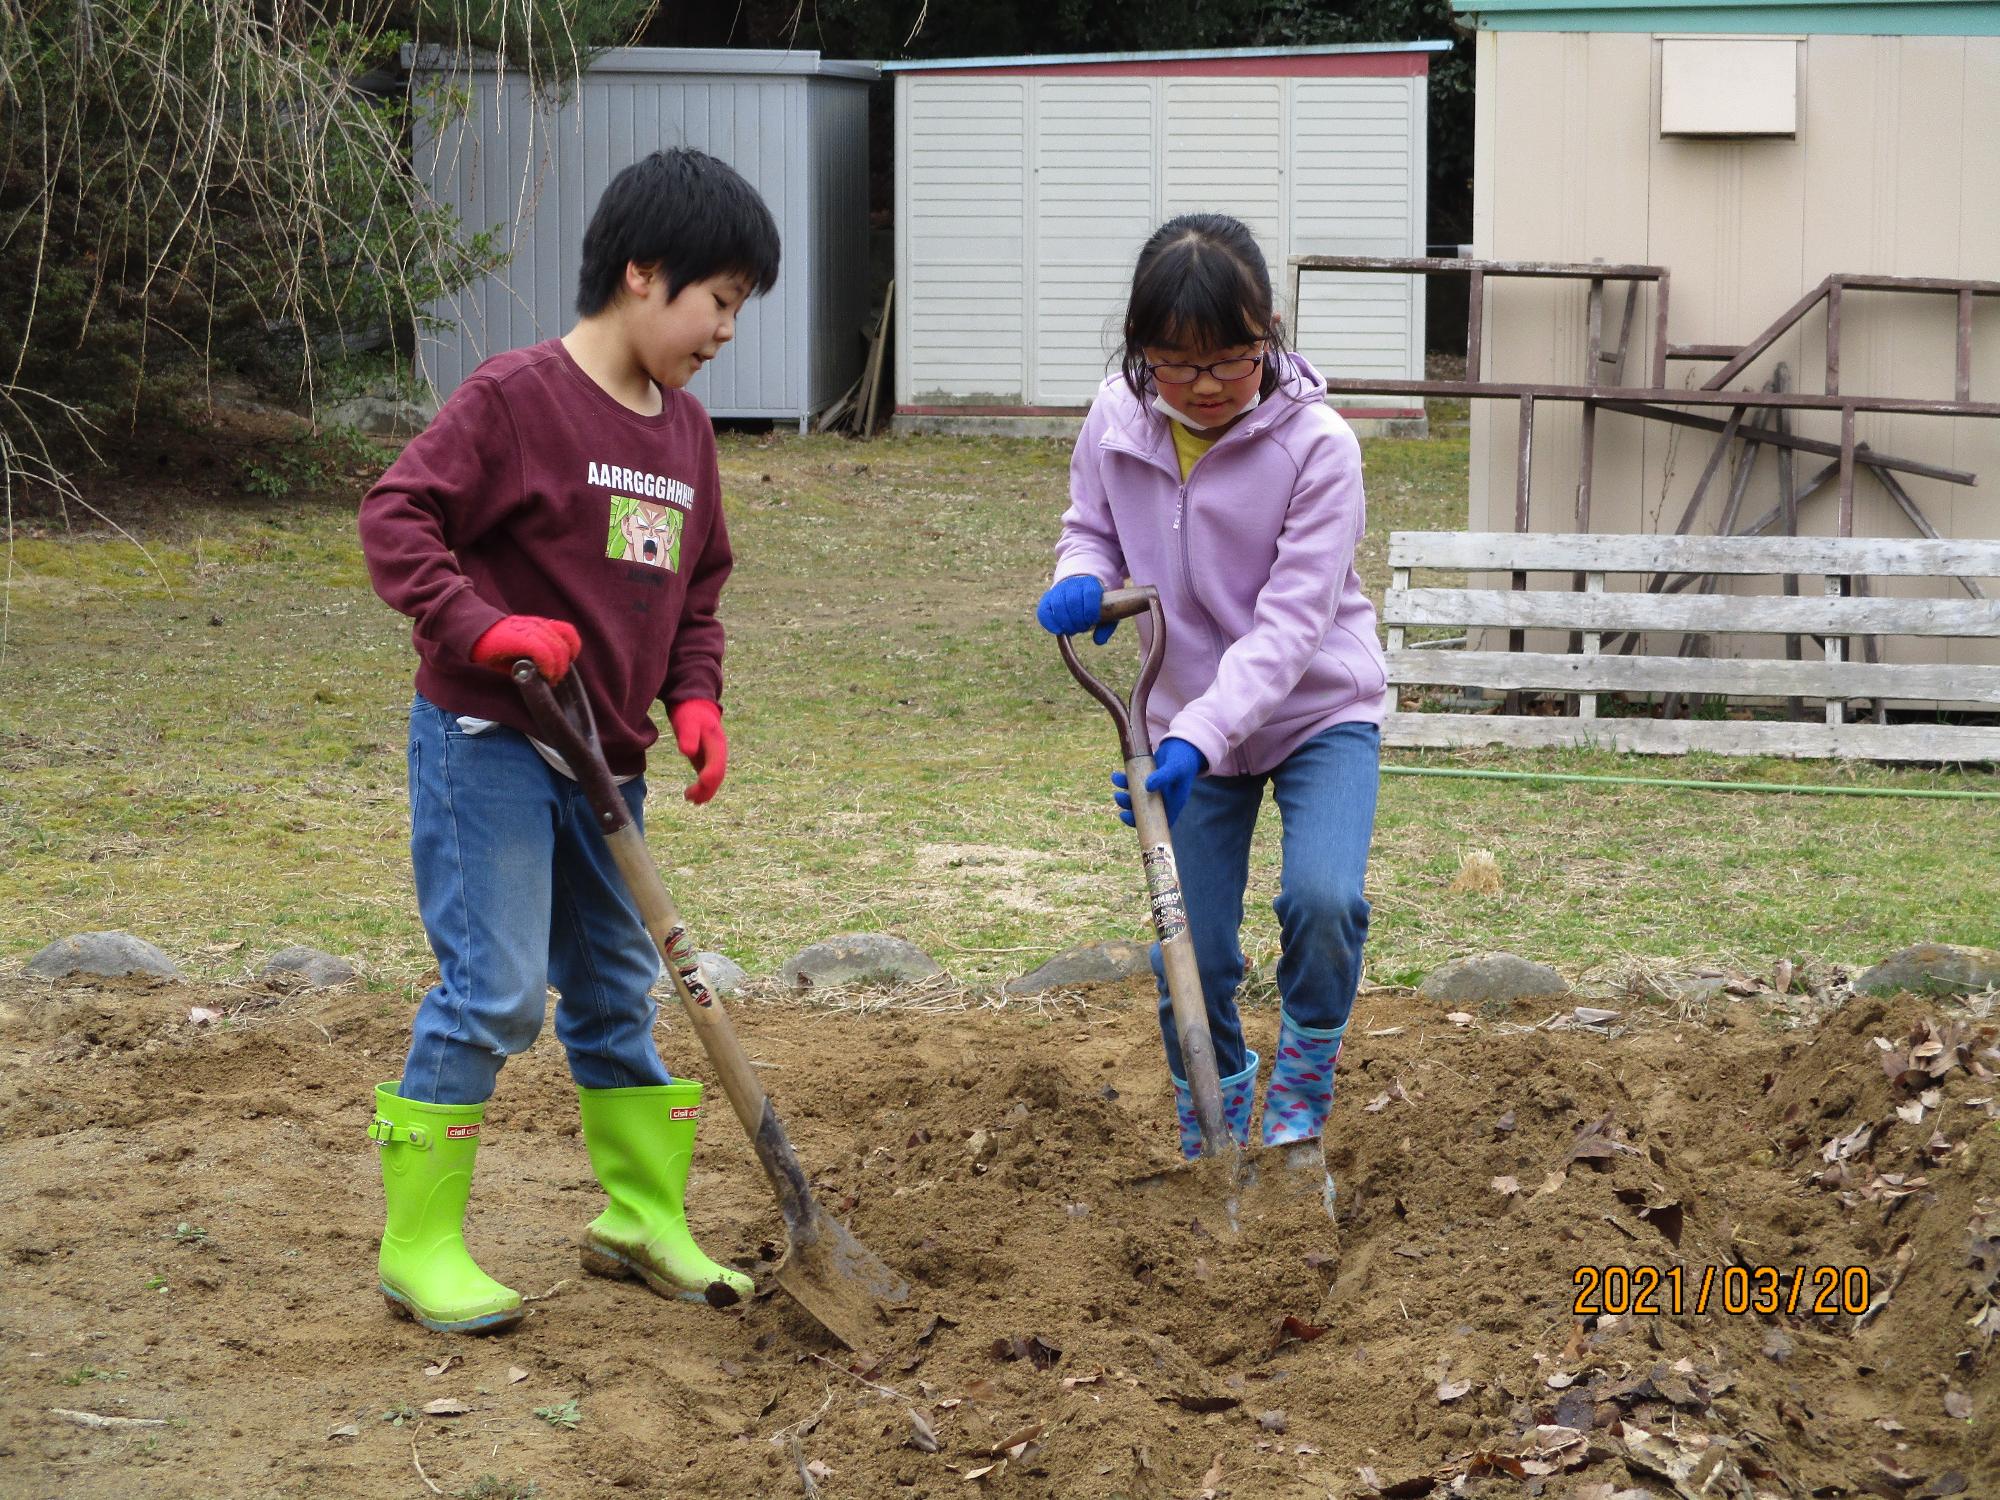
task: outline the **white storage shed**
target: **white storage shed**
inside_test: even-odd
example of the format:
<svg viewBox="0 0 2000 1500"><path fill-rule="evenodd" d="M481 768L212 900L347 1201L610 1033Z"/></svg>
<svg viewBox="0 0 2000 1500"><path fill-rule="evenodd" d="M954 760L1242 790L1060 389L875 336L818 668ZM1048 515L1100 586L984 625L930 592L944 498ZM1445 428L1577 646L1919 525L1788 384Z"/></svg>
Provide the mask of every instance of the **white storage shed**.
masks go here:
<svg viewBox="0 0 2000 1500"><path fill-rule="evenodd" d="M533 97L525 74L433 53L415 61L418 87L467 91L471 101L441 133L418 126L415 163L437 202L455 209L469 232L492 229L510 260L436 309L446 325L422 339L419 358L441 397L448 394L487 355L557 336L572 322L582 236L596 201L615 172L657 148L689 145L729 162L757 188L773 211L783 242L782 274L771 294L753 299L739 320L735 339L688 387L716 418L773 418L801 425L840 396L860 373L868 303L868 90L879 74L875 63L822 60L816 52L619 48L600 54L573 92L553 109Z"/></svg>
<svg viewBox="0 0 2000 1500"><path fill-rule="evenodd" d="M1293 254L1425 255L1426 117L1429 58L1449 42L1137 54L935 60L884 65L896 80L896 424L899 429L1073 431L1109 366L1137 251L1158 224L1184 211L1224 211L1244 220L1263 247L1281 303ZM1422 379L1425 328L1420 278L1308 277L1301 309L1285 309L1299 347L1325 373L1393 379ZM1375 421L1423 417L1408 398L1343 398L1342 411Z"/></svg>

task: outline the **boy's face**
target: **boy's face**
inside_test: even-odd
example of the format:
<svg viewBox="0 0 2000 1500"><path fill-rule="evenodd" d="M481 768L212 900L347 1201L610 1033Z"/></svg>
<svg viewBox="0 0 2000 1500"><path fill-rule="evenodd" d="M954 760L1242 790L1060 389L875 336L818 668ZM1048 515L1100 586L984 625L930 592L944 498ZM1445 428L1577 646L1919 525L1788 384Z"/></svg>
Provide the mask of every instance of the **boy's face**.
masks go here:
<svg viewBox="0 0 2000 1500"><path fill-rule="evenodd" d="M665 389L682 389L734 336L735 318L753 289L746 278L736 273L724 273L685 284L677 296L669 298L667 277L662 267L645 268L634 264L627 267L625 319L635 357L649 376Z"/></svg>

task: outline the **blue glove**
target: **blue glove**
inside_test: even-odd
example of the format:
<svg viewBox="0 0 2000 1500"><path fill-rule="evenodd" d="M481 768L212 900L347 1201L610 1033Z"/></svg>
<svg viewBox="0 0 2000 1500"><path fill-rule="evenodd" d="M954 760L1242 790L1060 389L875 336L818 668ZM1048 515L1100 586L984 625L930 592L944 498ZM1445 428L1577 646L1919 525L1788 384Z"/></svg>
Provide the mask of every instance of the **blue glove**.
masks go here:
<svg viewBox="0 0 2000 1500"><path fill-rule="evenodd" d="M1058 581L1042 597L1036 608L1037 622L1050 633L1061 636L1072 635L1095 626L1102 606L1103 585L1097 578L1087 575L1074 575ZM1104 645L1112 636L1117 622L1113 621L1097 627L1093 633L1094 643Z"/></svg>
<svg viewBox="0 0 2000 1500"><path fill-rule="evenodd" d="M1168 736L1154 751L1156 769L1146 779L1145 789L1160 794L1170 828L1185 807L1196 778L1207 770L1207 761L1201 751L1185 740ZM1111 775L1112 784L1121 790L1114 793L1114 800L1121 809L1119 816L1128 826L1135 826L1126 777L1122 771Z"/></svg>

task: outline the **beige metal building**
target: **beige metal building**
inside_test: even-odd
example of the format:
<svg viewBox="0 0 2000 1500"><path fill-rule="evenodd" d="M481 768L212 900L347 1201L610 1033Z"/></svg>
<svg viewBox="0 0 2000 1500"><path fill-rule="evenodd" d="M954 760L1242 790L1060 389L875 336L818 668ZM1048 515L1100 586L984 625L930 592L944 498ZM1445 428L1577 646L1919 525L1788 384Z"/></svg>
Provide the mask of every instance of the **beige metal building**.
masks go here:
<svg viewBox="0 0 2000 1500"><path fill-rule="evenodd" d="M1478 28L1474 256L1508 260L1655 264L1671 272L1669 346L1742 346L1831 273L2000 280L2000 5L1938 1L1620 5L1617 0L1457 0L1465 21ZM1958 362L1960 302L1951 295L1850 291L1840 302L1838 390L1964 401ZM1711 434L1605 413L1596 422L1592 531L1672 531L1714 443ZM1856 435L1871 448L1978 474L1976 488L1905 475L1909 493L1943 537L2000 537L2000 420L1860 412ZM1489 380L1586 384L1586 292L1579 282L1511 280L1487 283L1482 376ZM1470 528L1514 529L1518 419L1512 402L1474 402ZM1529 530L1572 530L1582 406L1537 404ZM1827 390L1826 318L1822 307L1781 338L1736 384L1760 384L1782 360L1797 391ZM1971 298L1970 400L2000 401L2000 297ZM1855 535L1915 536L1914 523L1865 468L1855 478ZM1697 387L1723 366L1721 357L1670 359L1666 384ZM1825 488L1801 507L1801 533L1833 533L1838 503ZM1761 450L1744 514L1762 511L1776 495L1773 451ZM1653 290L1641 290L1634 364L1645 371L1654 349ZM1799 413L1794 430L1838 444L1838 413ZM1714 532L1729 485L1712 483L1692 531ZM1991 642L1952 642L1950 660L2000 660ZM1604 320L1614 326L1623 288L1612 287Z"/></svg>

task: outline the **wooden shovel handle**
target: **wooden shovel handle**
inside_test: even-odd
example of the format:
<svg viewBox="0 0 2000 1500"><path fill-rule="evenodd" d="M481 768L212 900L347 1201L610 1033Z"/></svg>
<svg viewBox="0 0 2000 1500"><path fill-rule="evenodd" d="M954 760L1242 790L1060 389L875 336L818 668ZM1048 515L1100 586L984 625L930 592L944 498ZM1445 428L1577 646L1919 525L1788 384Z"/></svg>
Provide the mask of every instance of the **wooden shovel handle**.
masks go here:
<svg viewBox="0 0 2000 1500"><path fill-rule="evenodd" d="M770 1180L795 1246L809 1243L818 1233L819 1216L805 1175L735 1032L732 1022L699 973L696 947L604 760L589 702L574 668L554 686L526 659L516 663L512 674L544 739L559 753L576 776L646 928L658 948L676 994Z"/></svg>
<svg viewBox="0 0 2000 1500"><path fill-rule="evenodd" d="M1068 635L1058 637L1059 650L1073 675L1110 712L1119 735L1155 930L1159 941L1183 1068L1203 1137L1203 1155L1227 1158L1233 1181L1237 1170L1235 1142L1228 1132L1221 1097L1218 1067L1163 802L1144 785L1155 768L1146 720L1147 697L1162 667L1166 642L1165 616L1155 586L1141 585L1104 593L1098 624L1146 613L1151 618L1140 671L1127 703L1083 665Z"/></svg>

